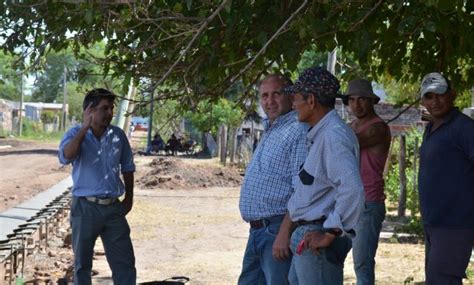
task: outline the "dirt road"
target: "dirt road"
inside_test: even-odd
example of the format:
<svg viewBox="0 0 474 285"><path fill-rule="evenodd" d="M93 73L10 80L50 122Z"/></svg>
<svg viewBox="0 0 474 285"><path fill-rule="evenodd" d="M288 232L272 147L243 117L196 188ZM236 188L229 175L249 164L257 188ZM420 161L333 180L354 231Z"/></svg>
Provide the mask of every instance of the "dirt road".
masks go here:
<svg viewBox="0 0 474 285"><path fill-rule="evenodd" d="M57 144L51 143L45 143L30 141L20 141L16 140L0 139L0 212L1 212L31 198L37 194L47 189L66 177L70 174L70 168L61 166L58 161L57 154Z"/></svg>

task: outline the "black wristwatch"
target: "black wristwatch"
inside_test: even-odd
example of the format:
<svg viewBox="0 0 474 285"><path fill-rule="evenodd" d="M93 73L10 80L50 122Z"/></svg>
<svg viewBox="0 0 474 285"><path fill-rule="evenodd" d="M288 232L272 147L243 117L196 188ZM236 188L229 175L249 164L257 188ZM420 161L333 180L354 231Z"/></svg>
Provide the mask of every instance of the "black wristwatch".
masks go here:
<svg viewBox="0 0 474 285"><path fill-rule="evenodd" d="M325 233L329 233L336 236L336 237L341 236L343 232L342 231L341 229L337 228L325 228L323 229Z"/></svg>

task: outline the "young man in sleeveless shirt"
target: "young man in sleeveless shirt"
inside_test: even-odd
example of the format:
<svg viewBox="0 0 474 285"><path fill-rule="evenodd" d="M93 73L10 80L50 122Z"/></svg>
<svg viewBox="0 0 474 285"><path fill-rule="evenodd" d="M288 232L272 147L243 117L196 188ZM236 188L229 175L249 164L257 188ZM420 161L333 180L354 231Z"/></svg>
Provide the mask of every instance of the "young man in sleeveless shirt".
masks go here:
<svg viewBox="0 0 474 285"><path fill-rule="evenodd" d="M364 79L356 79L349 82L346 98L351 111L356 118L350 125L353 130L356 134L360 147L360 157L361 161L360 170L365 192L365 209L355 229L356 235L353 241L353 251L354 267L357 279L357 284L374 284L375 280L374 268L375 266L375 257L378 244L379 236L385 215L385 202L383 172L388 153L391 140L390 130L388 126L376 113L373 106L381 99L374 93L370 82Z"/></svg>

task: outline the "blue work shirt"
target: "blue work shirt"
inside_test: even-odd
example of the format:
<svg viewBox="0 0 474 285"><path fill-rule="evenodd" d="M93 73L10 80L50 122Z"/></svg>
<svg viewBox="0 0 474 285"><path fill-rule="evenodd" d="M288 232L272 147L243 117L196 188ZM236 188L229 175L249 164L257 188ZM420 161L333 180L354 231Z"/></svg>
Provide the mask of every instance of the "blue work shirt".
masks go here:
<svg viewBox="0 0 474 285"><path fill-rule="evenodd" d="M465 229L474 229L474 121L454 108L437 129L431 132L432 124L428 124L425 131L420 151L419 188L421 210L424 226Z"/></svg>
<svg viewBox="0 0 474 285"><path fill-rule="evenodd" d="M286 214L288 201L294 190L294 186L298 173L300 167L303 163L307 154L306 145L306 136L309 125L298 122L296 111L291 111L286 114L277 117L270 126L268 119L264 121L265 131L259 143L247 168L241 190L239 206L242 217L246 222Z"/></svg>
<svg viewBox="0 0 474 285"><path fill-rule="evenodd" d="M364 208L365 197L363 185L360 174L360 162L359 145L356 136L352 130L338 115L335 110L331 110L314 126L310 130L307 135L307 140L309 148L308 154L299 174L295 190L288 203L288 211L292 221L311 221L325 218L323 226L327 228L337 228L351 234Z"/></svg>
<svg viewBox="0 0 474 285"><path fill-rule="evenodd" d="M110 125L102 135L100 140L96 138L91 129L88 130L80 147L80 150L76 158L69 160L64 157L64 147L77 135L81 128L80 125L72 128L65 133L61 141L59 148L59 160L61 164L65 164L72 163L73 168L72 173L73 185L72 192L73 196L80 197L86 196L103 197L119 197L125 193L124 185L120 178L120 172L135 172L135 166L130 145L125 134L120 128Z"/></svg>

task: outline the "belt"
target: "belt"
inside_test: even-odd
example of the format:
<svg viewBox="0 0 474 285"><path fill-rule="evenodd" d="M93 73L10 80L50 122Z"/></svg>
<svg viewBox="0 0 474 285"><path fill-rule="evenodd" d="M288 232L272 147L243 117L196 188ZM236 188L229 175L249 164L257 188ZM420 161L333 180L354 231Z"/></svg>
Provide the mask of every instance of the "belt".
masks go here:
<svg viewBox="0 0 474 285"><path fill-rule="evenodd" d="M96 203L100 205L110 205L117 201L119 199L117 198L101 198L90 196L83 197L91 202Z"/></svg>
<svg viewBox="0 0 474 285"><path fill-rule="evenodd" d="M308 221L302 220L296 221L295 223L297 227L304 225L316 224L317 225L322 225L326 219L326 217L322 217L322 218L315 220Z"/></svg>
<svg viewBox="0 0 474 285"><path fill-rule="evenodd" d="M284 217L284 215L278 215L280 216L275 216L263 219L251 221L248 223L250 223L250 227L256 229L268 226L269 224L282 221Z"/></svg>

